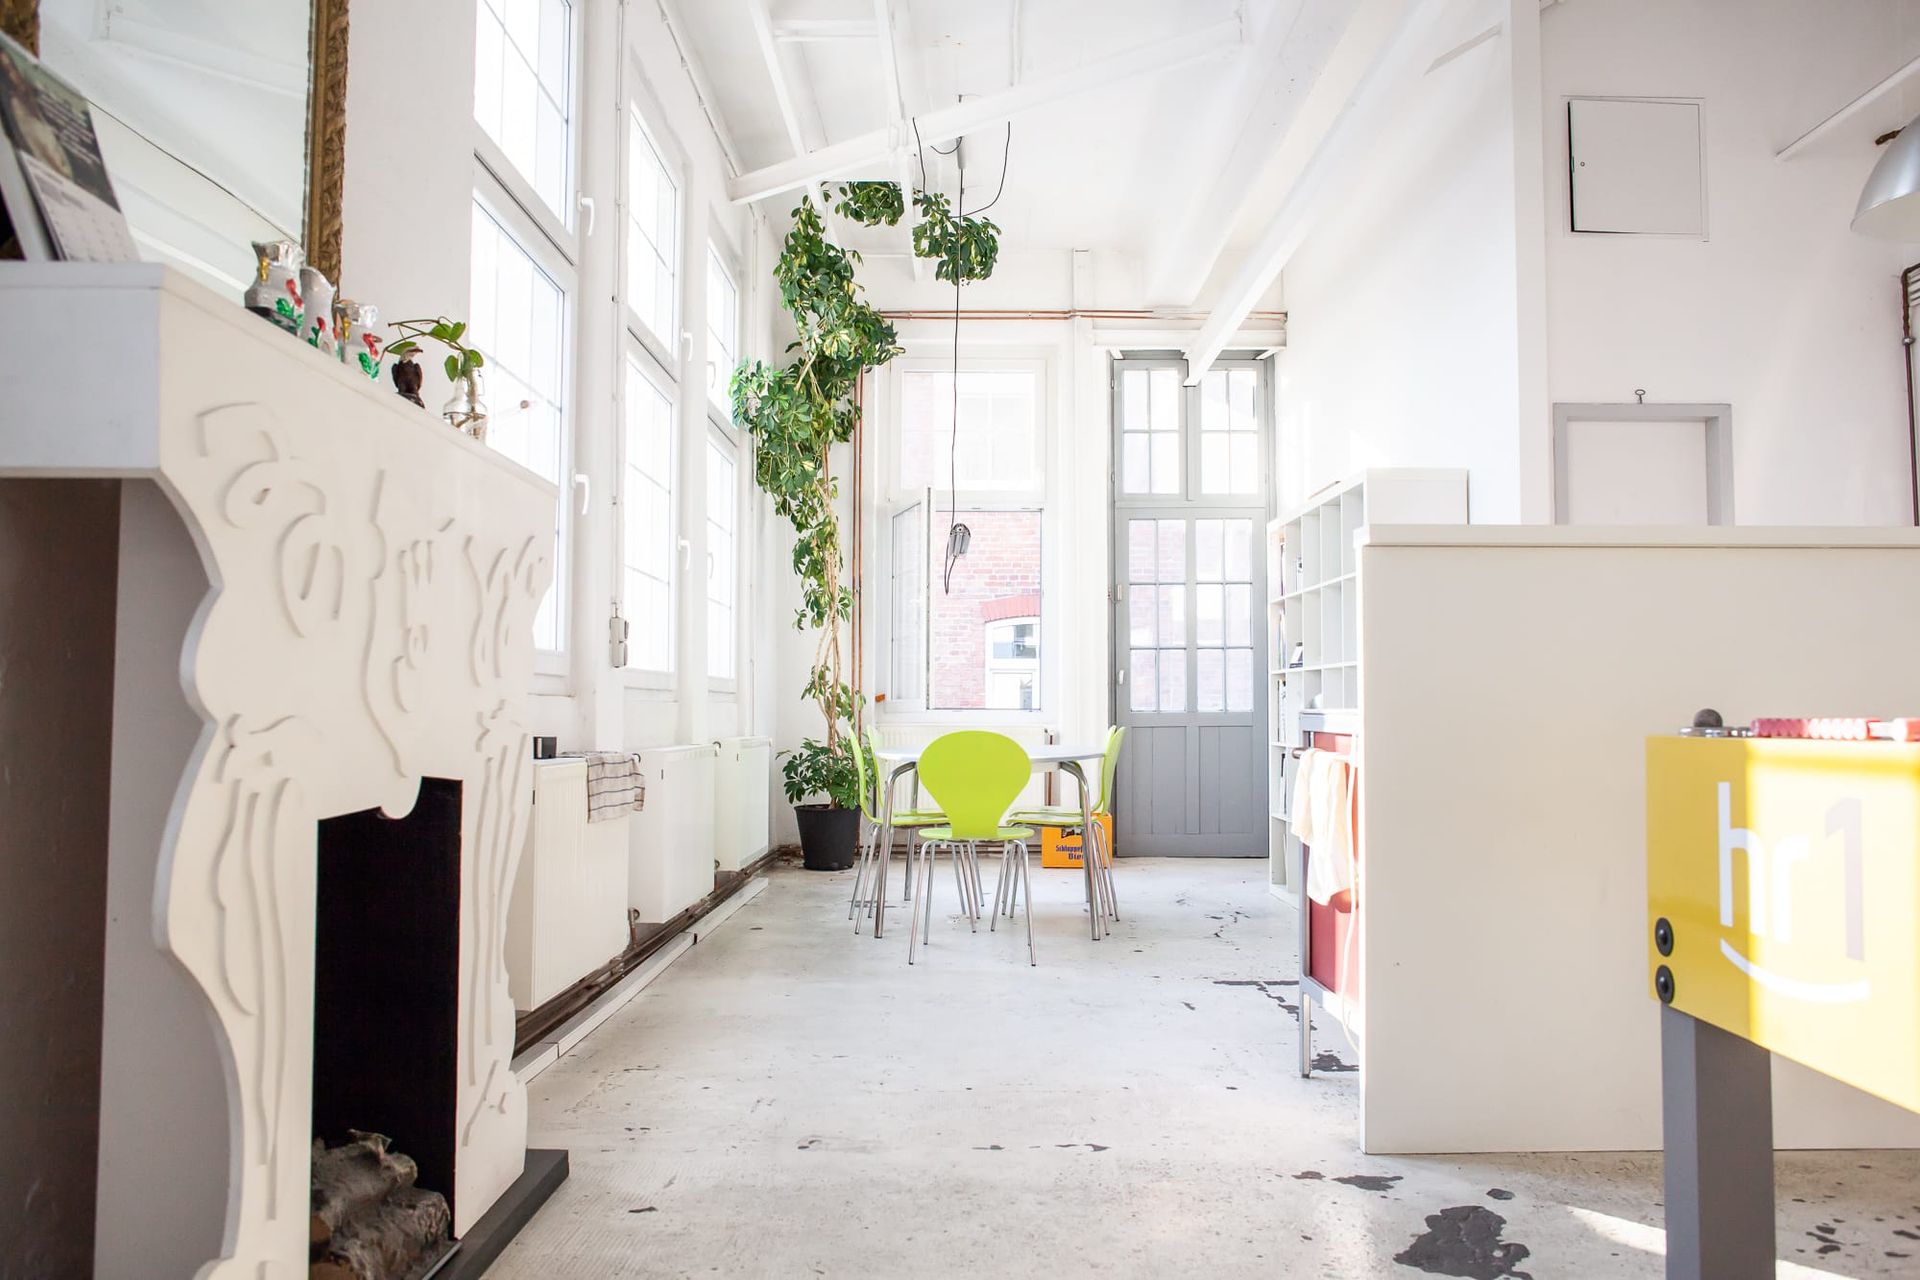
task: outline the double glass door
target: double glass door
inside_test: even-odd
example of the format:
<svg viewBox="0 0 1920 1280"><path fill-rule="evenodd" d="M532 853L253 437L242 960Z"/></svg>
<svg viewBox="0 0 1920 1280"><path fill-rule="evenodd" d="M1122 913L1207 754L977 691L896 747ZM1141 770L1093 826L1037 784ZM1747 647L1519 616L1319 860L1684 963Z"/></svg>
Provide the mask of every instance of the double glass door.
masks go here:
<svg viewBox="0 0 1920 1280"><path fill-rule="evenodd" d="M1117 722L1129 727L1116 794L1117 849L1128 854L1261 855L1265 852L1267 699L1262 694L1266 612L1260 601L1271 463L1268 367L1254 360L1220 361L1193 387L1185 387L1186 365L1177 358L1129 357L1115 360L1113 514L1115 547L1113 692Z"/></svg>

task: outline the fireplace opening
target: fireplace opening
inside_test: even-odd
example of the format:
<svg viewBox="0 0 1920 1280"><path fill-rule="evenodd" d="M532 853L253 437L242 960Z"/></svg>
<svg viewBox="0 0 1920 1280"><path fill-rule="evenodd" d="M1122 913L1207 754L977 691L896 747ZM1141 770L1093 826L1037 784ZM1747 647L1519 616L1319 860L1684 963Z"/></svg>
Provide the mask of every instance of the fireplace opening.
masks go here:
<svg viewBox="0 0 1920 1280"><path fill-rule="evenodd" d="M318 825L312 1136L330 1148L354 1142L357 1135L379 1134L418 1167L414 1186L454 1200L462 787L458 781L426 778L411 813L396 820L375 809L323 820Z"/></svg>

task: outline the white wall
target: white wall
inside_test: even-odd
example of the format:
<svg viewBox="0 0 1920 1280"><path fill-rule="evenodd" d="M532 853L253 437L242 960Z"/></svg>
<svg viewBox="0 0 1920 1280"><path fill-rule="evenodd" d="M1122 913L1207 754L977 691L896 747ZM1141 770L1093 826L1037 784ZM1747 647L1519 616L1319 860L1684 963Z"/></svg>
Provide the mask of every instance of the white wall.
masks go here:
<svg viewBox="0 0 1920 1280"><path fill-rule="evenodd" d="M1523 467L1523 427L1538 431L1541 414L1522 346L1538 275L1523 264L1520 229L1530 224L1534 170L1520 142L1530 139L1534 88L1527 81L1534 6L1462 3L1446 16L1433 54L1496 23L1498 34L1407 85L1344 184L1327 197L1312 228L1283 275L1289 339L1278 366L1282 508L1364 468L1380 466L1457 466L1469 469L1471 517L1480 523L1520 521L1535 498L1539 480Z"/></svg>
<svg viewBox="0 0 1920 1280"><path fill-rule="evenodd" d="M583 215L574 252L579 281L571 319L573 470L589 478L587 511L575 510L570 566L570 644L565 672L538 679L534 731L559 736L563 748L636 748L773 730L764 659L782 613L763 597L770 514L749 479L750 447L741 450L738 675L733 692L712 689L706 675L705 551L706 341L702 314L708 237L725 244L742 285L743 355L757 357L770 349L770 242L763 221L724 200L722 185L733 169L658 5L574 5L581 37L578 189L595 202L591 235ZM434 6L433 40L397 39L385 11L364 1L355 5L350 58L342 291L379 306L384 317L468 313L471 209L476 173L471 106L475 12L471 3L447 0ZM624 366L622 324L613 299L620 266L623 191L614 162L626 146L626 102L638 98L649 125L679 168L682 185L681 341L671 361L680 444L677 537L685 540L686 569L677 587L679 671L667 689L645 689L609 664L607 623L618 574L614 494ZM424 398L432 405L445 378L429 361ZM786 579L784 548L778 550L772 576Z"/></svg>
<svg viewBox="0 0 1920 1280"><path fill-rule="evenodd" d="M1905 391L1900 342L1899 273L1920 258L1920 247L1869 240L1847 228L1861 187L1878 153L1872 137L1909 119L1920 103L1894 98L1803 155L1782 163L1774 153L1920 51L1920 7L1907 0L1853 0L1842 7L1813 0L1571 0L1541 15L1552 400L1630 402L1637 387L1652 401L1727 402L1733 406L1736 514L1741 524L1907 524L1910 515ZM1702 99L1709 227L1707 240L1569 233L1565 99L1568 94Z"/></svg>

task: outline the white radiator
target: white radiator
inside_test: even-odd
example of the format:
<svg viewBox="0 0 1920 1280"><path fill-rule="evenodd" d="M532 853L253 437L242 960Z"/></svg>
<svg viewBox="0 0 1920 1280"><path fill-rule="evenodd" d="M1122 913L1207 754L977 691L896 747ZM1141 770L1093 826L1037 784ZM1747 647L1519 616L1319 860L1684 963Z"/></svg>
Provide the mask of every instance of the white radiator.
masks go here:
<svg viewBox="0 0 1920 1280"><path fill-rule="evenodd" d="M738 871L770 846L769 802L771 779L772 742L766 737L734 737L717 742L714 849L719 871Z"/></svg>
<svg viewBox="0 0 1920 1280"><path fill-rule="evenodd" d="M711 892L715 884L715 768L718 751L713 744L656 748L638 752L646 788L644 808L631 819L628 901L642 923L664 923Z"/></svg>
<svg viewBox="0 0 1920 1280"><path fill-rule="evenodd" d="M627 911L631 817L588 824L584 760L537 761L533 771L534 801L527 845L520 861L509 911L506 950L510 993L516 1010L531 1010L625 951L629 938Z"/></svg>

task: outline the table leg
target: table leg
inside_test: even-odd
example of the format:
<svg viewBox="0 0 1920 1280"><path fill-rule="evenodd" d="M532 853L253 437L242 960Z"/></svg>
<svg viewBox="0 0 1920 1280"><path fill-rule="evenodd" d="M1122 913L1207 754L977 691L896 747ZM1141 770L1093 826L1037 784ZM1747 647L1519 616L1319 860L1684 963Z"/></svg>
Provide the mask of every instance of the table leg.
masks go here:
<svg viewBox="0 0 1920 1280"><path fill-rule="evenodd" d="M878 836L879 841L877 875L874 891L874 935L875 939L883 937L887 874L890 862L893 833L892 821L897 780L913 766L901 764L888 774L882 797L881 827Z"/></svg>
<svg viewBox="0 0 1920 1280"><path fill-rule="evenodd" d="M1775 1271L1775 1220L1770 1052L1754 1043L1667 1006L1661 1008L1661 1025L1667 1278L1671 1280L1716 1280L1721 1277L1770 1277Z"/></svg>
<svg viewBox="0 0 1920 1280"><path fill-rule="evenodd" d="M1061 768L1075 779L1079 787L1082 815L1081 841L1083 874L1085 881L1087 902L1091 924L1091 938L1097 941L1103 937L1103 909L1095 883L1095 878L1090 791L1085 774L1078 761L1064 761Z"/></svg>

